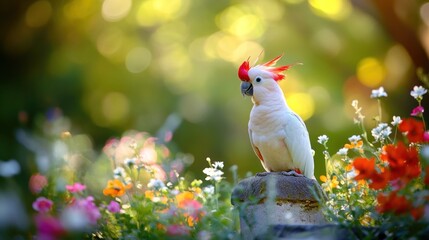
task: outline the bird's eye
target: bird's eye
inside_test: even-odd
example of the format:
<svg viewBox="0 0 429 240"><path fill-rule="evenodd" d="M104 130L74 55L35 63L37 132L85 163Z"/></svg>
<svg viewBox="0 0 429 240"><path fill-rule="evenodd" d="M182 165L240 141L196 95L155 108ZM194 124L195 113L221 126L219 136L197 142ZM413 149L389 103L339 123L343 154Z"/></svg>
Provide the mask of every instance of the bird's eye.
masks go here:
<svg viewBox="0 0 429 240"><path fill-rule="evenodd" d="M254 80L257 82L261 82L262 79L259 77L258 77Z"/></svg>

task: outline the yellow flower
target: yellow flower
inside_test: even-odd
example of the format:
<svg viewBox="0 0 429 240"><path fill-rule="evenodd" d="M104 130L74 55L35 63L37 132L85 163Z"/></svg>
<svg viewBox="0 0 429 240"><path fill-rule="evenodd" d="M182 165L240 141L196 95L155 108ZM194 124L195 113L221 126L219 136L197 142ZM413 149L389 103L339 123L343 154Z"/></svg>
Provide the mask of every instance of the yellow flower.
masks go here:
<svg viewBox="0 0 429 240"><path fill-rule="evenodd" d="M332 189L337 188L339 183L337 179L337 176L334 176L330 179L328 179L325 175L321 175L320 178L321 181L325 183L329 186L329 189Z"/></svg>

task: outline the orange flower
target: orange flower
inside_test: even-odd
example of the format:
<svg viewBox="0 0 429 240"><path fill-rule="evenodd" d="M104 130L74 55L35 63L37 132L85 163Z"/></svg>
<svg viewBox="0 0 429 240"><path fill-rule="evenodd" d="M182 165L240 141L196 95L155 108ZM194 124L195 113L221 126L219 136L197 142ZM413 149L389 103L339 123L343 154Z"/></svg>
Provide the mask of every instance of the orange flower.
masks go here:
<svg viewBox="0 0 429 240"><path fill-rule="evenodd" d="M408 118L402 120L398 127L399 131L403 132L401 133L406 133L406 135L409 141L414 143L423 142L424 138L424 125L422 121L419 121L413 118Z"/></svg>
<svg viewBox="0 0 429 240"><path fill-rule="evenodd" d="M120 180L116 179L112 180L109 180L106 187L103 191L103 194L107 196L115 197L119 197L125 194L125 190L130 189L132 185L130 184L124 185Z"/></svg>
<svg viewBox="0 0 429 240"><path fill-rule="evenodd" d="M348 164L345 169L347 170L345 171L351 171L353 169L353 165L352 164Z"/></svg>
<svg viewBox="0 0 429 240"><path fill-rule="evenodd" d="M184 191L184 192L177 194L176 197L177 204L179 208L183 208L184 204L187 200L191 200L194 199L194 194L192 192L188 191Z"/></svg>
<svg viewBox="0 0 429 240"><path fill-rule="evenodd" d="M358 170L359 174L355 177L355 180L368 179L375 173L376 173L375 166L375 159L373 158L369 159L360 157L354 159L353 163L352 163L355 169Z"/></svg>
<svg viewBox="0 0 429 240"><path fill-rule="evenodd" d="M362 148L363 144L363 142L364 141L360 140L356 142L351 142L350 144L346 144L345 143L344 148L351 149L355 148L358 149Z"/></svg>

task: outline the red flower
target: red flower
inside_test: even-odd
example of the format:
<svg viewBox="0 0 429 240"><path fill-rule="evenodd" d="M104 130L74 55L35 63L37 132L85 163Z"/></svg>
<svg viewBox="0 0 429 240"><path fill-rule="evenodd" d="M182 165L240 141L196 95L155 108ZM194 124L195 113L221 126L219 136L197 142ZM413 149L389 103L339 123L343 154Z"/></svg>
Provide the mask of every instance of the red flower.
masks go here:
<svg viewBox="0 0 429 240"><path fill-rule="evenodd" d="M371 178L372 182L369 185L369 187L376 190L383 189L387 186L389 180L390 174L391 173L387 170L384 170L380 173L376 173L378 172L373 173L370 178Z"/></svg>
<svg viewBox="0 0 429 240"><path fill-rule="evenodd" d="M388 145L384 147L384 151L381 155L381 159L389 163L390 173L390 180L402 179L406 183L410 180L415 178L419 176L421 171L419 161L417 148L413 147L406 147L404 143L398 141L397 146L393 145Z"/></svg>
<svg viewBox="0 0 429 240"><path fill-rule="evenodd" d="M403 119L401 123L399 125L399 129L402 133L406 133L407 139L411 142L422 142L424 139L424 126L423 122L412 118L406 118L408 119Z"/></svg>
<svg viewBox="0 0 429 240"><path fill-rule="evenodd" d="M355 180L369 179L375 172L376 174L375 165L375 159L373 158L370 159L359 157L355 159L354 159L353 163L352 163L355 169L359 171L359 173L355 178Z"/></svg>
<svg viewBox="0 0 429 240"><path fill-rule="evenodd" d="M411 209L411 214L416 221L420 219L422 216L423 218L424 212L424 207L422 206L420 207L418 207Z"/></svg>
<svg viewBox="0 0 429 240"><path fill-rule="evenodd" d="M382 213L391 212L398 215L406 213L411 209L411 205L408 201L404 196L398 196L396 191L392 191L387 197L384 193L379 193L377 197L378 205L375 209L380 213Z"/></svg>

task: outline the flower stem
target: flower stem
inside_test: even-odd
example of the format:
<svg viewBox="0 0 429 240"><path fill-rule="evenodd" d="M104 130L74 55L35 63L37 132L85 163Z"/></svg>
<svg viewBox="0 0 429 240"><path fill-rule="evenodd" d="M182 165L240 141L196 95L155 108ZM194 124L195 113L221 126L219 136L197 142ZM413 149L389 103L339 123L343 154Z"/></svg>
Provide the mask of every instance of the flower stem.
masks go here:
<svg viewBox="0 0 429 240"><path fill-rule="evenodd" d="M380 99L377 99L378 105L378 110L379 114L378 119L378 123L381 123L382 121L382 112L381 103Z"/></svg>

